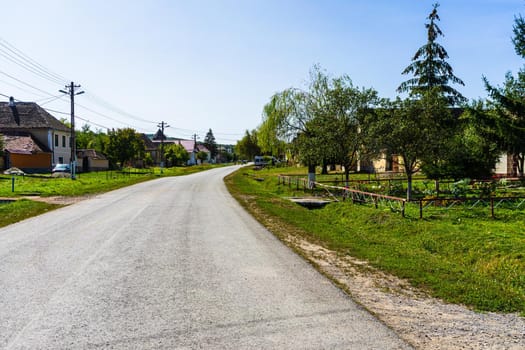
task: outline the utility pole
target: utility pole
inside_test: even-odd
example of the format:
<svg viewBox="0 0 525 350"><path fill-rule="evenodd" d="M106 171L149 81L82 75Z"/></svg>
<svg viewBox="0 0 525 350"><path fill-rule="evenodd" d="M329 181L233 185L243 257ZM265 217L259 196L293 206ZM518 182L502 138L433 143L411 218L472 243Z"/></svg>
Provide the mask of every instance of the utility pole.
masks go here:
<svg viewBox="0 0 525 350"><path fill-rule="evenodd" d="M76 88L80 88L80 85L75 85L74 82L71 82L70 85L66 85L65 88L68 91L62 90L58 91L70 95L71 109L71 133L70 140L71 154L70 158L71 168L70 170L71 174L71 179L74 180L76 179L76 147L75 126L74 103L74 96L84 93L84 91L75 92Z"/></svg>
<svg viewBox="0 0 525 350"><path fill-rule="evenodd" d="M161 174L163 173L164 159L164 137L165 139L164 132L164 128L170 127L163 121L157 125L161 128L161 153L160 170Z"/></svg>
<svg viewBox="0 0 525 350"><path fill-rule="evenodd" d="M194 143L194 147L193 151L194 155L194 160L196 166L198 162L197 157L198 148L197 147L197 134L195 134L197 133L193 134Z"/></svg>

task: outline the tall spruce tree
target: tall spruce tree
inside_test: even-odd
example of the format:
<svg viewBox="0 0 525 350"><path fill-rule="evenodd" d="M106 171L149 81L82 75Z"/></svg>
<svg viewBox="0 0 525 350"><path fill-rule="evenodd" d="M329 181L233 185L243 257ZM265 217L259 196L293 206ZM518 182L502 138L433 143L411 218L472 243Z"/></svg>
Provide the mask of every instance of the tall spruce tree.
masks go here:
<svg viewBox="0 0 525 350"><path fill-rule="evenodd" d="M204 144L209 151L210 151L210 155L212 159L217 155L218 151L218 149L217 144L211 128L209 130L206 135L204 140Z"/></svg>
<svg viewBox="0 0 525 350"><path fill-rule="evenodd" d="M431 89L437 88L443 95L451 105L457 105L466 101L465 97L459 92L449 85L451 83L464 85L464 82L453 74L453 70L449 63L446 61L449 57L447 52L443 46L436 42L437 38L443 34L437 23L440 19L437 10L440 4L434 3L432 11L427 18L429 22L425 24L427 31L427 43L418 49L412 59L412 62L401 74L412 74L413 78L401 83L397 90L399 92L409 92L411 96L422 96Z"/></svg>

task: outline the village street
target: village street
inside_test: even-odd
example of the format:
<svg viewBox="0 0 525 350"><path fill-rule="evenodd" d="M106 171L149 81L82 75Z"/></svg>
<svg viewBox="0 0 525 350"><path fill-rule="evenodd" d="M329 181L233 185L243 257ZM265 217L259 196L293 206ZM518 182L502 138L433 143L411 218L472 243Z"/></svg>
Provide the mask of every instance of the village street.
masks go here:
<svg viewBox="0 0 525 350"><path fill-rule="evenodd" d="M274 349L278 348L399 349L409 348L389 329L360 307L308 264L281 243L247 214L229 195L222 181L223 177L237 167L226 167L182 177L162 178L104 194L23 222L0 229L0 349L80 349L93 348L136 349L187 348Z"/></svg>

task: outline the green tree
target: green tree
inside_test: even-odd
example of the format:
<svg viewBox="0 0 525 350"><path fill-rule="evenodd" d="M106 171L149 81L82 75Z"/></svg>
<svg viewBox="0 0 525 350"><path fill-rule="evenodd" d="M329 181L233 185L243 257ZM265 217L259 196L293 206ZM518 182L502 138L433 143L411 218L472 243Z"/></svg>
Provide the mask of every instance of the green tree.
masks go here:
<svg viewBox="0 0 525 350"><path fill-rule="evenodd" d="M525 162L525 68L521 68L516 77L507 71L503 87L492 86L484 76L483 79L490 98L488 102L490 107L494 112L494 128L497 135L497 141L502 151L506 151L514 156L518 170L519 176L525 176ZM525 23L523 18L520 16L515 18L515 23L513 28L514 36L512 40L514 44L516 53L523 58L525 58Z"/></svg>
<svg viewBox="0 0 525 350"><path fill-rule="evenodd" d="M86 124L82 126L80 131L76 130L76 143L77 149L94 149L99 152L103 153L105 145L109 139L106 134L100 130L95 131L91 130L90 124Z"/></svg>
<svg viewBox="0 0 525 350"><path fill-rule="evenodd" d="M189 154L182 145L176 143L174 144L170 144L165 147L164 154L166 161L173 166L181 166L186 164L190 157Z"/></svg>
<svg viewBox="0 0 525 350"><path fill-rule="evenodd" d="M200 159L201 163L203 163L208 160L208 155L207 153L203 151L199 151L196 156L199 161Z"/></svg>
<svg viewBox="0 0 525 350"><path fill-rule="evenodd" d="M272 118L272 114L276 112L275 100L273 99L263 107L263 121L257 130L258 138L258 144L263 154L275 156L279 158L284 158L287 146L286 140L280 138L276 123L276 118Z"/></svg>
<svg viewBox="0 0 525 350"><path fill-rule="evenodd" d="M247 129L245 135L242 139L238 141L235 147L236 152L241 159L253 160L255 156L261 154L261 150L258 145L257 138L257 132L258 131L254 130L250 133Z"/></svg>
<svg viewBox="0 0 525 350"><path fill-rule="evenodd" d="M345 177L348 182L350 169L356 164L358 157L367 158L371 150L367 145L368 141L367 115L373 113L373 109L380 101L375 90L354 87L351 80L348 76L331 79L325 93L324 111L319 112L320 117L316 118L319 134L322 135L323 145L322 149L325 154L325 158L343 166L345 170Z"/></svg>
<svg viewBox="0 0 525 350"><path fill-rule="evenodd" d="M436 3L428 17L429 22L425 24L427 31L427 43L418 49L412 59L412 62L401 74L411 74L414 76L401 84L396 91L401 92L409 92L411 96L421 96L430 89L437 88L447 98L449 105L456 105L466 101L460 92L450 86L450 83L464 85L463 81L453 74L453 70L449 63L446 61L449 57L447 52L443 46L436 42L437 38L444 35L436 22L440 20L437 11L439 4Z"/></svg>
<svg viewBox="0 0 525 350"><path fill-rule="evenodd" d="M140 134L131 128L125 128L123 129L111 130L108 134L108 142L106 146L105 153L112 165L115 166L120 165L121 167L127 164L131 164L135 160L144 158L145 148L144 142Z"/></svg>
<svg viewBox="0 0 525 350"><path fill-rule="evenodd" d="M446 139L440 134L441 126L440 120L436 119L436 113L442 116L449 114L446 100L437 90L431 90L420 99L416 100L408 98L403 100L398 97L395 101L385 102L385 106L369 116L368 130L370 134L370 146L377 152L384 152L388 154L397 154L401 159L401 163L407 178L407 200L412 199L412 179L414 174L419 171L425 160L433 159L440 151Z"/></svg>
<svg viewBox="0 0 525 350"><path fill-rule="evenodd" d="M465 109L455 109L451 111L457 114L461 112L463 114L457 120L455 130L450 136L446 137L447 141L442 146L441 158L435 158L432 160L428 160L422 165L422 170L428 177L434 179L451 178L458 180L466 178L475 179L487 178L491 176L500 155L500 151L496 141L496 137L494 130L492 111L486 109L485 104L481 101L474 101L472 105Z"/></svg>
<svg viewBox="0 0 525 350"><path fill-rule="evenodd" d="M264 123L269 125L268 130L276 130L276 138L290 142L300 161L308 166L308 176L311 181L315 180L315 169L317 165L327 161L328 154L325 149L326 145L320 132L318 119L326 112L326 95L329 84L329 77L316 64L310 72L309 86L307 91L296 88L290 88L273 95L270 101L265 107Z"/></svg>
<svg viewBox="0 0 525 350"><path fill-rule="evenodd" d="M210 155L212 159L214 159L218 153L218 149L216 141L211 128L210 128L206 135L203 143L208 150L210 151Z"/></svg>

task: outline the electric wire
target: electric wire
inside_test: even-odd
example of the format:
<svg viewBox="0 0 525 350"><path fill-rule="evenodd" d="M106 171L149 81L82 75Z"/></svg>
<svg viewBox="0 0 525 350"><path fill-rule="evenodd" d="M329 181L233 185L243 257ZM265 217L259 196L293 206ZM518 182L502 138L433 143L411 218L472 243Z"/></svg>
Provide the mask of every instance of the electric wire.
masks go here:
<svg viewBox="0 0 525 350"><path fill-rule="evenodd" d="M46 91L34 86L19 79L1 70L0 69L0 74L2 74L24 85L34 89L52 97L54 97L54 95Z"/></svg>
<svg viewBox="0 0 525 350"><path fill-rule="evenodd" d="M36 61L20 50L2 38L0 38L0 45L9 51L13 54L19 58L16 60L23 61L23 65L27 66L32 67L31 70L35 70L46 76L51 80L60 84L70 80L50 70Z"/></svg>
<svg viewBox="0 0 525 350"><path fill-rule="evenodd" d="M86 91L86 97L91 98L97 104L98 104L103 107L114 112L138 121L148 123L156 124L156 122L142 118L132 114L125 111L105 100L97 96L93 93L90 91L85 89Z"/></svg>

